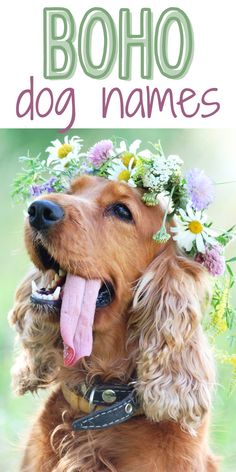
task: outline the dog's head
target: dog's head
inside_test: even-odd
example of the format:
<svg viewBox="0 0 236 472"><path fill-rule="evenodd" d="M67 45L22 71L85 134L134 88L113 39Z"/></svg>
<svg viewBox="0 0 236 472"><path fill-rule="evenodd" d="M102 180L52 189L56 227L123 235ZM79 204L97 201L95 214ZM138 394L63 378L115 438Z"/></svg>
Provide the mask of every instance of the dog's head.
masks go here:
<svg viewBox="0 0 236 472"><path fill-rule="evenodd" d="M35 301L49 309L56 308L57 303L51 299L58 285L62 287L62 294L66 274L74 275L86 280L97 280L101 281L97 302L97 311L94 321L94 330L106 330L111 329L114 318L125 310L131 301L134 284L161 248L153 241L152 236L161 224L163 214L160 207L151 208L146 206L141 200L139 192L122 183L110 182L101 178L85 176L74 181L69 194L53 194L39 199L30 205L25 227L25 241L30 256L36 267L45 274L49 289L44 292L39 290L35 295Z"/></svg>
<svg viewBox="0 0 236 472"><path fill-rule="evenodd" d="M92 358L103 366L105 379L106 361L110 360L109 366L116 378L125 378L124 369L137 370L137 387L146 415L154 420L171 419L178 421L189 430L195 427L209 407L210 400L209 391L213 380L211 362L200 325L202 307L206 298L206 275L200 265L180 254L171 239L166 245L158 244L153 240L153 234L160 228L163 218L162 206L148 207L142 202L140 191L120 182L110 182L104 179L90 176L84 176L76 180L67 194L53 194L40 198L31 204L25 228L26 247L33 262L43 276L37 287L33 282L33 292L31 296L31 313L36 312L48 319L52 317L57 330L57 335L61 340L58 327L61 310L61 336L68 345L72 336L75 342L75 351L67 364L74 363L83 353L88 356L93 334ZM75 327L66 328L71 322ZM79 348L85 343L85 350Z"/></svg>

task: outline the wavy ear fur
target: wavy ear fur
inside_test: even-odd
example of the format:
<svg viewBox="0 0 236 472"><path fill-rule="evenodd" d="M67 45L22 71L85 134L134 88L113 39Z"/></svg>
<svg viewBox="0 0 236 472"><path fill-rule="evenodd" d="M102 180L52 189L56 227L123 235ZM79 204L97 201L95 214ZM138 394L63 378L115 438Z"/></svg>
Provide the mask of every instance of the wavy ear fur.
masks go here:
<svg viewBox="0 0 236 472"><path fill-rule="evenodd" d="M179 423L182 428L194 434L204 415L209 409L211 401L211 388L214 382L214 366L205 336L200 325L203 305L206 305L208 282L205 270L198 264L177 253L174 244L171 240L162 252L155 259L141 279L137 287L133 304L133 313L131 317L131 331L138 344L138 358L137 365L138 377L137 388L146 416L154 421L158 421L171 419Z"/></svg>
<svg viewBox="0 0 236 472"><path fill-rule="evenodd" d="M33 270L27 277L19 287L16 293L14 305L9 314L9 323L15 327L18 334L18 340L23 348L21 353L17 357L14 365L12 369L12 376L13 388L16 394L21 395L28 391L35 391L39 388L45 387L54 380L57 370L57 351L55 347L58 342L59 336L59 330L58 323L49 322L48 317L36 310L33 310L30 303L31 285L32 279L39 283L40 277L39 271Z"/></svg>

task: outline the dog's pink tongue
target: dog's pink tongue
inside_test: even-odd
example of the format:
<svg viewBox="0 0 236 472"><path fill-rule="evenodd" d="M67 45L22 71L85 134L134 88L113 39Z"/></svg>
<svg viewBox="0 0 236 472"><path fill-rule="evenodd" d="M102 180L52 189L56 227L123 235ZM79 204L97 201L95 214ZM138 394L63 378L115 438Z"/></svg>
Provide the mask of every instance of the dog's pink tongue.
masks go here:
<svg viewBox="0 0 236 472"><path fill-rule="evenodd" d="M96 301L101 284L101 280L86 280L78 276L67 274L62 302L60 324L61 335L64 343L64 364L67 366L72 365L82 357L91 355L92 350L92 341L93 343L92 330L96 305Z"/></svg>

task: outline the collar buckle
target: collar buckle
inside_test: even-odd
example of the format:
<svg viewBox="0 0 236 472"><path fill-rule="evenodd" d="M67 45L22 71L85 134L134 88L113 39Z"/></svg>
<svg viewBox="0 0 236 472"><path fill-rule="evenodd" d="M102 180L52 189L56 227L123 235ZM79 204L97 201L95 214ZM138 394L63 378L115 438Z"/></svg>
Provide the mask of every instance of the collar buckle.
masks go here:
<svg viewBox="0 0 236 472"><path fill-rule="evenodd" d="M93 403L96 390L96 386L94 386L91 391L89 395L89 406L90 412L94 411L96 407L97 406Z"/></svg>

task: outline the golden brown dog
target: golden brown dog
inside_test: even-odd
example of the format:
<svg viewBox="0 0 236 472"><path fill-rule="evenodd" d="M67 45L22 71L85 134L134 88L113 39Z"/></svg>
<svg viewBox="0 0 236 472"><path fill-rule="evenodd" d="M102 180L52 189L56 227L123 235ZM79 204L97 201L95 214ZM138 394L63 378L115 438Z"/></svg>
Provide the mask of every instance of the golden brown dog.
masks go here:
<svg viewBox="0 0 236 472"><path fill-rule="evenodd" d="M11 316L11 322L16 327L23 347L22 354L13 369L14 389L20 394L54 385L53 390L33 426L24 455L21 471L27 472L147 472L216 471L217 467L208 447L208 417L211 400L211 390L214 380L214 369L209 349L200 324L207 297L207 277L204 269L197 263L183 256L171 238L165 245L158 244L151 238L161 225L163 212L160 206L148 207L142 202L140 190L128 187L125 183L111 182L98 177L84 176L74 182L68 194L53 194L39 198L30 208L25 230L26 248L36 268L19 287ZM58 285L64 285L66 273L87 280L101 280L102 303L96 310L92 330L93 336L92 353L73 363L63 361L63 344L59 326L60 309L48 299ZM72 421L87 414L82 407L80 412L63 394L63 384L72 389L84 382L87 386L101 383L128 384L132 379L141 408L138 413L126 422L105 429L92 431L72 431ZM39 289L38 296L46 295L40 304L30 297L32 280L39 287L49 287L47 291Z"/></svg>

